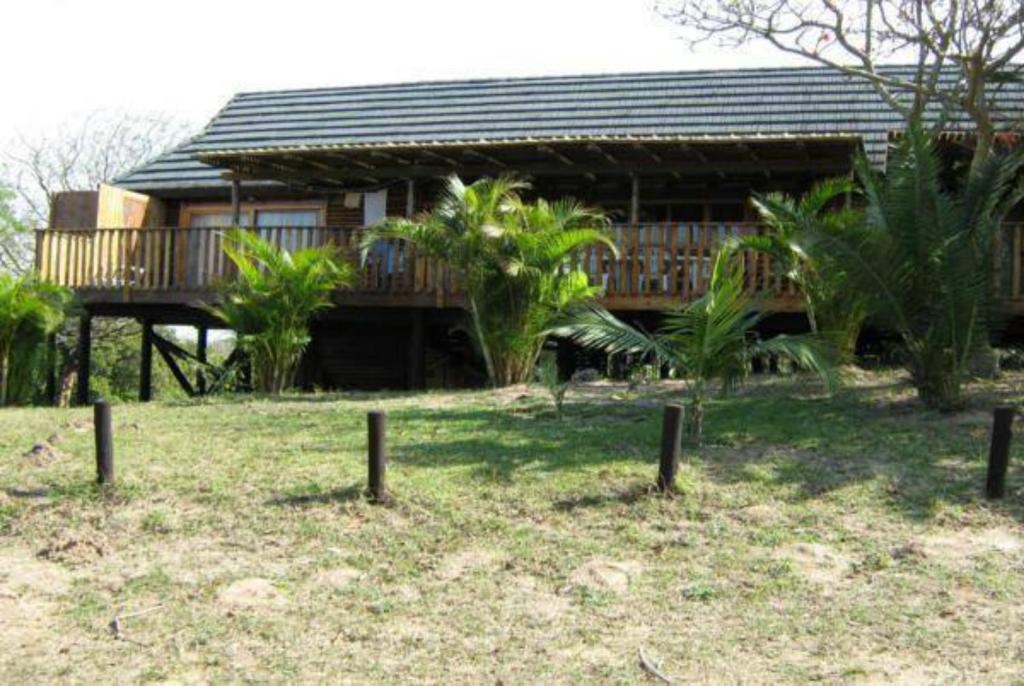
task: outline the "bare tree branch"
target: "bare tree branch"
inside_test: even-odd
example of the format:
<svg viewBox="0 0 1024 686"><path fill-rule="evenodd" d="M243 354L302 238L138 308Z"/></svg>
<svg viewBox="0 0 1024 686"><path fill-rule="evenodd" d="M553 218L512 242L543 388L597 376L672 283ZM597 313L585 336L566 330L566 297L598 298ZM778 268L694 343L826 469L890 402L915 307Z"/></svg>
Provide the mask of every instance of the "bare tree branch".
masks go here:
<svg viewBox="0 0 1024 686"><path fill-rule="evenodd" d="M665 18L682 26L691 47L709 41L733 48L761 41L785 53L798 56L868 83L888 106L909 120L920 118L927 112L937 112L936 123L943 126L952 115L967 115L976 133L975 164L991 153L997 123L1020 114L1000 112L998 97L1002 86L1010 76L1019 78L1024 70L1017 59L1024 51L1024 3L1020 0L660 0L658 10ZM884 66L896 62L907 64L907 69L895 70Z"/></svg>

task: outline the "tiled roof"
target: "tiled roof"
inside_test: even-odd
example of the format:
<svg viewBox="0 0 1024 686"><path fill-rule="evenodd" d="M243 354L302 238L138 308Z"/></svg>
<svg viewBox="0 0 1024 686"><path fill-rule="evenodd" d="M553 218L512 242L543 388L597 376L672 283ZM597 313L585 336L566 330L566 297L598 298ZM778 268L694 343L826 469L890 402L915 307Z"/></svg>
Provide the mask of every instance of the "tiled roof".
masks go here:
<svg viewBox="0 0 1024 686"><path fill-rule="evenodd" d="M511 144L525 141L669 139L690 140L737 138L745 139L847 135L860 136L867 154L877 163L883 162L889 132L903 125L900 116L889 108L867 83L824 68L778 68L753 70L675 72L458 81L244 93L236 95L197 137L182 147L117 180L119 186L140 190L208 187L222 183L219 170L197 160L196 155L213 162L218 155L288 150L339 150L370 147ZM1004 106L1024 112L1024 89L1017 85L1004 92Z"/></svg>

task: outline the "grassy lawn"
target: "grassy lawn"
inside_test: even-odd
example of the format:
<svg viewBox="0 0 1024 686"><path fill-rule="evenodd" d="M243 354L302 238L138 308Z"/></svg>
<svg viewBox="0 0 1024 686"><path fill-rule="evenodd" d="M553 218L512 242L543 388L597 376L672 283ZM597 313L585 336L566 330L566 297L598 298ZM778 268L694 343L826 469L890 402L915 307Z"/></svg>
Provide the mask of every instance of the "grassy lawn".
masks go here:
<svg viewBox="0 0 1024 686"><path fill-rule="evenodd" d="M638 664L639 651L677 683L1024 683L1024 441L1015 443L1008 499L993 505L981 497L993 399L1019 400L1024 376L972 388L972 410L952 417L925 412L893 375L868 375L833 399L796 379L763 380L709 406L706 447L685 452L677 498L653 495L662 404L671 385L639 390L597 384L572 393L564 420L557 420L540 389L493 392L317 396L115 406L117 487L104 495L93 484L91 411L38 409L0 411L0 683L655 683ZM365 411L380 407L389 410L391 508L365 502ZM54 434L57 454L25 457L26 450Z"/></svg>

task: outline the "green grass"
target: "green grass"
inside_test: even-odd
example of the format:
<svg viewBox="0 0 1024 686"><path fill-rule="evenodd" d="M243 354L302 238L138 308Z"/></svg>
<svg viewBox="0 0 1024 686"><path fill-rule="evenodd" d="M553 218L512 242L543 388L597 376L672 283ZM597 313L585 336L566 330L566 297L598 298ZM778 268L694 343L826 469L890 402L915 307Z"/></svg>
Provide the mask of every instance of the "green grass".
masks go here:
<svg viewBox="0 0 1024 686"><path fill-rule="evenodd" d="M794 379L771 379L709 405L704 448L686 448L676 497L652 493L660 432L660 403L679 389L659 385L636 393L600 385L571 391L563 420L556 419L544 390L413 394L347 394L115 406L117 485L104 491L94 485L90 410L5 410L0 417L0 682L18 682L641 683L650 679L636 664L639 648L681 683L860 683L917 682L1024 683L1024 607L1022 478L1013 474L1010 498L995 504L982 499L990 406L997 398L1019 401L1021 376L972 389L972 411L952 417L925 412L895 378L878 374L830 399ZM366 410L380 407L388 410L392 507L375 506L364 499ZM56 432L63 458L47 466L30 465L22 453ZM235 581L263 579L260 593L231 602L228 589ZM108 628L115 616L125 617L119 639ZM1011 462L1024 465L1020 441Z"/></svg>

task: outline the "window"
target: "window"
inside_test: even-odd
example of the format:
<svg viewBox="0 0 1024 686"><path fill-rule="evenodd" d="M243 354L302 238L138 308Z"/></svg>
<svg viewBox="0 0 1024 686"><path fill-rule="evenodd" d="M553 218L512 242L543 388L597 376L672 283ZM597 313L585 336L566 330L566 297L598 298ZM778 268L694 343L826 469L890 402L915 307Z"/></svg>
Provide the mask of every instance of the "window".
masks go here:
<svg viewBox="0 0 1024 686"><path fill-rule="evenodd" d="M293 202L270 202L257 204L242 203L239 224L244 227L255 226L264 228L297 227L311 227L323 225L324 207L322 203L314 202L299 203ZM233 225L231 206L222 204L186 204L182 210L182 226L195 227L229 227Z"/></svg>

